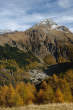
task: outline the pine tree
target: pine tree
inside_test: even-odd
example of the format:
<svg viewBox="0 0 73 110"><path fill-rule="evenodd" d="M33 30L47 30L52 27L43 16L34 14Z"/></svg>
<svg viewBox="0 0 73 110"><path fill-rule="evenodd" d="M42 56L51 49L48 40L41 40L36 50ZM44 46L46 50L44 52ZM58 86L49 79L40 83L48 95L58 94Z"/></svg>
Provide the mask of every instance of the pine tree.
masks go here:
<svg viewBox="0 0 73 110"><path fill-rule="evenodd" d="M15 90L11 84L10 83L8 90L6 97L7 99L7 105L11 107L14 106L15 106L15 98L16 94Z"/></svg>
<svg viewBox="0 0 73 110"><path fill-rule="evenodd" d="M4 86L0 88L0 103L1 107L2 105L6 106L7 104L6 96L8 93L8 86Z"/></svg>
<svg viewBox="0 0 73 110"><path fill-rule="evenodd" d="M40 100L40 102L45 104L49 103L53 103L54 101L54 92L51 86L45 82L42 84L42 87L39 92L38 95L38 100ZM46 85L45 87L43 86Z"/></svg>
<svg viewBox="0 0 73 110"><path fill-rule="evenodd" d="M57 88L55 98L56 102L63 103L64 101L64 97L60 89L61 88Z"/></svg>

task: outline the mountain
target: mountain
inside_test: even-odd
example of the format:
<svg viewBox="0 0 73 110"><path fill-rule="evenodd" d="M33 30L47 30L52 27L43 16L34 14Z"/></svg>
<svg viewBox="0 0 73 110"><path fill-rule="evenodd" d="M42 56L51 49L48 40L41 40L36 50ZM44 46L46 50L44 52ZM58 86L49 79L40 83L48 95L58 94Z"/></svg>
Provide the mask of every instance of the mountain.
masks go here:
<svg viewBox="0 0 73 110"><path fill-rule="evenodd" d="M62 56L66 58L67 58L67 54L65 53L68 52L64 49L62 49L66 47L66 45L72 45L73 43L73 33L70 32L68 28L64 26L60 26L56 24L56 23L51 20L48 19L48 20L43 21L38 24L34 26L30 29L25 32L26 36L31 36L29 37L30 41L30 45L31 49L36 55L44 57L45 55L49 54L53 55L56 59L57 61L58 55L58 51L60 54L60 56ZM64 50L64 52L60 52L63 50Z"/></svg>
<svg viewBox="0 0 73 110"><path fill-rule="evenodd" d="M31 28L23 32L16 32L18 31L12 32L7 32L9 33L4 32L4 34L0 35L0 45L3 46L6 44L10 45L11 46L16 47L24 51L25 52L29 50L30 51L36 56L40 57L42 59L49 54L49 55L53 56L56 60L57 63L60 56L61 57L62 57L66 59L67 61L68 59L68 51L67 47L69 46L69 47L73 45L73 33L71 32L70 31L67 27L63 26L61 26L57 24L53 21L50 19L46 19L35 25Z"/></svg>
<svg viewBox="0 0 73 110"><path fill-rule="evenodd" d="M0 30L0 34L9 33L13 31L10 30Z"/></svg>
<svg viewBox="0 0 73 110"><path fill-rule="evenodd" d="M73 55L72 51L73 47L73 34L68 28L64 26L60 26L50 19L45 19L47 20L42 21L31 28L23 32L16 32L18 31L12 32L4 32L4 34L1 34L0 37L0 75L0 84L9 83L15 83L18 81L31 81L34 83L39 83L43 80L48 77L46 73L45 69L49 64L49 72L50 74L56 72L56 73L66 69L71 66L65 64L61 65L62 69L63 70L57 69L61 67L56 64L61 63L71 62L73 59L72 55ZM18 77L17 75L18 72ZM13 80L10 80L11 79Z"/></svg>

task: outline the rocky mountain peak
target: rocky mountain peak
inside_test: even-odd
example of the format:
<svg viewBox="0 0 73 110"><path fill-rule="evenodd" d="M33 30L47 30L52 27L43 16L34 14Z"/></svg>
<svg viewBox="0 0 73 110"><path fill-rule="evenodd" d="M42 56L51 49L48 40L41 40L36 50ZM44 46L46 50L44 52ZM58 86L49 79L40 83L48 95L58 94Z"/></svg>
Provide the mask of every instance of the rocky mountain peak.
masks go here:
<svg viewBox="0 0 73 110"><path fill-rule="evenodd" d="M40 23L40 24L47 25L57 25L53 20L49 18L49 19L42 20Z"/></svg>
<svg viewBox="0 0 73 110"><path fill-rule="evenodd" d="M41 20L40 23L37 24L37 26L48 27L46 28L52 29L56 28L58 26L53 20L49 18L50 19Z"/></svg>
<svg viewBox="0 0 73 110"><path fill-rule="evenodd" d="M40 23L36 24L35 27L37 27L37 26L46 30L46 32L49 30L54 30L59 31L68 32L66 33L70 32L68 28L64 26L59 25L50 18L49 19L41 20ZM33 26L33 28L34 28L34 27Z"/></svg>

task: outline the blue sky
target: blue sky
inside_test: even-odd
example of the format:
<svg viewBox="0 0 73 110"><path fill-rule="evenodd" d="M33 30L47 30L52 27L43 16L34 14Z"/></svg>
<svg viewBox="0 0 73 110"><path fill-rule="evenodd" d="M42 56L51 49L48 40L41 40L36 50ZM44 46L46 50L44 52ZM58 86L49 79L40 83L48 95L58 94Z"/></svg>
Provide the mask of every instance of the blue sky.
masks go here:
<svg viewBox="0 0 73 110"><path fill-rule="evenodd" d="M65 25L65 26L69 27L70 30L73 31L73 0L0 0L0 30L4 30L2 29L9 30L7 29L12 30L17 30L21 31L22 29L22 31L27 29L37 23L47 18L51 18L56 22L61 25Z"/></svg>

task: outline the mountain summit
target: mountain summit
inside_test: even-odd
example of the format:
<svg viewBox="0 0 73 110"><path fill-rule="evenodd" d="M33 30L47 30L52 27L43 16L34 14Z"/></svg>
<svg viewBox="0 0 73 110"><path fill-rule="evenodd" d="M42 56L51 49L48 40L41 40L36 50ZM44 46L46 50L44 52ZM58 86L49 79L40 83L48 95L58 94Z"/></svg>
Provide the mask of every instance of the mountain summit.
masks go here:
<svg viewBox="0 0 73 110"><path fill-rule="evenodd" d="M59 25L51 19L47 19L40 21L40 23L39 23L35 26L39 26L43 28L46 28L46 30L55 30L60 31L69 32L69 29L67 27Z"/></svg>
<svg viewBox="0 0 73 110"><path fill-rule="evenodd" d="M57 26L57 24L51 19L44 19L46 20L42 20L39 24L39 25L43 25L48 26L50 27L54 25Z"/></svg>

